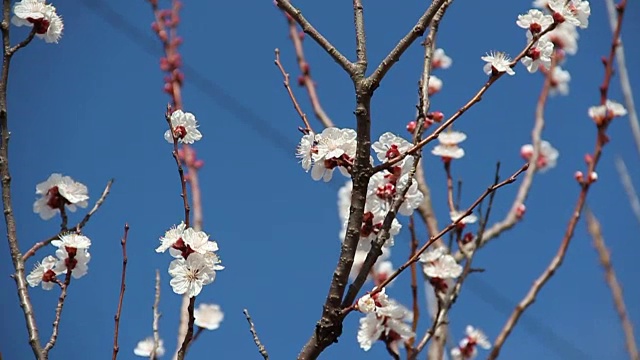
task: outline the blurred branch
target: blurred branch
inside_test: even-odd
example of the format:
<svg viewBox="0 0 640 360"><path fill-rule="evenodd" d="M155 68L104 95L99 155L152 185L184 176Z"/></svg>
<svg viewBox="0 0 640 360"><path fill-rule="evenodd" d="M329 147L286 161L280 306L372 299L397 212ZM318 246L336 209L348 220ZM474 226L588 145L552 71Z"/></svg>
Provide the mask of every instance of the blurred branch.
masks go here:
<svg viewBox="0 0 640 360"><path fill-rule="evenodd" d="M118 340L120 320L124 295L126 287L125 278L126 280L126 271L128 259L126 250L126 246L129 228L129 224L125 223L124 230L124 234L121 239L122 255L123 258L122 263L121 284L119 297L117 309L116 313L114 317L115 324L114 337L114 343L113 347L112 360L116 360L119 349Z"/></svg>
<svg viewBox="0 0 640 360"><path fill-rule="evenodd" d="M152 325L154 344L153 348L150 355L150 360L156 360L156 352L160 345L159 326L159 320L161 316L159 311L160 293L161 286L160 285L160 273L158 269L156 269L155 280L155 293L153 307L153 321Z"/></svg>
<svg viewBox="0 0 640 360"><path fill-rule="evenodd" d="M617 65L617 73L619 77L622 91L628 115L633 137L639 154L640 154L640 125L633 98L633 95L626 64L624 49L621 34L619 34L615 53ZM612 32L615 32L617 23L617 15L619 10L616 7L614 0L604 0L607 8L609 21Z"/></svg>
<svg viewBox="0 0 640 360"><path fill-rule="evenodd" d="M636 343L632 324L627 313L621 286L617 279L611 260L610 253L606 246L601 230L600 223L590 210L586 210L586 217L588 230L592 237L594 246L598 253L600 262L605 273L605 280L611 291L617 313L620 319L625 337L627 349L631 360L640 360L640 357Z"/></svg>
<svg viewBox="0 0 640 360"><path fill-rule="evenodd" d="M250 327L250 331L253 337L253 340L258 349L259 352L265 360L269 360L269 356L264 346L261 342L256 331L255 326L249 313L247 309L244 309L243 312L248 323Z"/></svg>
<svg viewBox="0 0 640 360"><path fill-rule="evenodd" d="M330 117L325 112L319 100L316 88L316 85L311 75L310 66L305 57L303 45L304 32L298 32L297 24L294 19L285 12L284 14L287 20L289 28L289 36L294 46L297 61L301 74L299 80L299 84L305 87L306 89L316 117L325 128L333 127L334 125Z"/></svg>
<svg viewBox="0 0 640 360"><path fill-rule="evenodd" d="M615 165L628 198L632 209L635 216L640 224L640 201L638 197L637 193L633 184L624 160L618 155L615 159Z"/></svg>

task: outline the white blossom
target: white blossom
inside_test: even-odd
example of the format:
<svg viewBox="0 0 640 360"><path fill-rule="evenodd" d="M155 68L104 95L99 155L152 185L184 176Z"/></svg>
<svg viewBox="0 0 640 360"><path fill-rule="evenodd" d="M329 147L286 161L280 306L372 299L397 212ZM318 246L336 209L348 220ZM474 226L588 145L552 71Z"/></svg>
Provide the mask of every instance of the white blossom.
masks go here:
<svg viewBox="0 0 640 360"><path fill-rule="evenodd" d="M545 140L541 140L540 145L540 150L538 158L536 165L536 169L542 173L556 166L559 155L559 151L552 146L549 142ZM533 144L527 144L522 146L520 151L522 156L524 160L530 161L533 155L534 149Z"/></svg>
<svg viewBox="0 0 640 360"><path fill-rule="evenodd" d="M627 111L623 105L614 101L606 99L605 105L593 106L588 109L588 114L597 124L605 120L612 119L615 117L625 116L627 113Z"/></svg>
<svg viewBox="0 0 640 360"><path fill-rule="evenodd" d="M558 94L563 95L567 95L569 92L569 83L571 79L570 73L567 71L562 69L559 65L553 68L551 76L551 84L550 95L556 95Z"/></svg>
<svg viewBox="0 0 640 360"><path fill-rule="evenodd" d="M38 214L44 220L50 219L60 212L60 208L64 207L71 212L76 212L76 206L86 208L88 204L87 200L89 199L87 186L75 181L70 176L63 176L58 173L54 173L45 181L36 185L36 195L42 196L34 202L33 211Z"/></svg>
<svg viewBox="0 0 640 360"><path fill-rule="evenodd" d="M441 48L439 48L434 51L432 61L432 68L435 69L439 68L444 69L448 69L452 64L452 59L448 56L446 55L444 50Z"/></svg>
<svg viewBox="0 0 640 360"><path fill-rule="evenodd" d="M503 73L505 72L510 75L516 74L510 66L511 60L504 52L495 52L493 51L484 56L480 58L484 61L488 63L483 67L483 71L488 75L490 75L494 72L499 73Z"/></svg>
<svg viewBox="0 0 640 360"><path fill-rule="evenodd" d="M462 273L463 267L456 262L454 257L446 253L446 249L442 246L426 252L420 256L420 260L423 264L423 272L428 276L432 278L449 279L453 279L459 277Z"/></svg>
<svg viewBox="0 0 640 360"><path fill-rule="evenodd" d="M51 241L51 244L59 248L67 248L84 249L88 249L91 245L91 240L86 236L75 233L67 233L59 236L59 239Z"/></svg>
<svg viewBox="0 0 640 360"><path fill-rule="evenodd" d="M459 223L464 224L471 224L477 222L478 219L476 215L472 214L470 214L461 219ZM456 221L466 213L463 211L451 211L450 214L451 221L454 222Z"/></svg>
<svg viewBox="0 0 640 360"><path fill-rule="evenodd" d="M297 148L296 157L300 159L303 169L308 172L311 168L312 164L312 155L315 148L315 134L311 133L302 136L300 143Z"/></svg>
<svg viewBox="0 0 640 360"><path fill-rule="evenodd" d="M519 27L530 30L530 33L538 33L547 28L553 23L553 17L549 15L545 14L541 11L536 9L530 9L527 14L522 15L518 15L518 19L516 22Z"/></svg>
<svg viewBox="0 0 640 360"><path fill-rule="evenodd" d="M176 294L186 294L190 297L197 296L201 291L203 286L212 283L215 278L215 271L206 260L204 255L197 253L191 253L186 259L180 258L173 260L170 264L168 273L172 276L170 284Z"/></svg>
<svg viewBox="0 0 640 360"><path fill-rule="evenodd" d="M57 274L55 270L57 259L50 255L43 259L41 263L37 263L34 268L31 272L26 278L27 282L31 287L35 287L42 283L42 288L45 290L51 290L55 284L54 280Z"/></svg>
<svg viewBox="0 0 640 360"><path fill-rule="evenodd" d="M165 140L170 143L173 144L175 136L179 143L192 144L202 138L201 132L197 129L199 126L195 117L192 113L182 111L179 109L173 112L170 117L171 125L172 130L167 130L164 135Z"/></svg>
<svg viewBox="0 0 640 360"><path fill-rule="evenodd" d="M46 4L44 0L22 0L14 4L14 15L11 20L14 25L19 27L22 26L35 27L36 37L43 39L48 43L57 43L61 37L64 26L62 19L56 12L56 8L52 5Z"/></svg>
<svg viewBox="0 0 640 360"><path fill-rule="evenodd" d="M439 134L438 139L440 143L432 150L432 154L443 158L454 159L458 159L462 158L465 154L464 149L463 149L457 145L467 139L467 137L464 133L456 131L450 131Z"/></svg>
<svg viewBox="0 0 640 360"><path fill-rule="evenodd" d="M219 328L220 324L224 318L224 314L220 308L220 306L216 304L207 304L201 303L198 308L194 309L194 316L195 320L194 322L196 326L210 330L214 330Z"/></svg>
<svg viewBox="0 0 640 360"><path fill-rule="evenodd" d="M547 40L547 38L542 38L536 42L536 43L529 51L526 56L521 59L522 64L526 67L529 72L532 73L536 71L540 65L541 65L547 69L551 67L551 59L553 52L554 47L553 43Z"/></svg>
<svg viewBox="0 0 640 360"><path fill-rule="evenodd" d="M356 149L356 132L352 129L341 129L332 127L324 129L322 133L315 135L316 144L312 153L312 164L311 174L312 178L317 181L323 179L326 183L332 179L333 170L337 167L345 177L349 175L343 163L347 161L353 161Z"/></svg>
<svg viewBox="0 0 640 360"><path fill-rule="evenodd" d="M134 350L135 355L149 358L153 351L155 344L153 337L148 337L143 340L138 342L136 347ZM160 357L164 355L165 351L163 344L163 340L159 339L158 343L158 347L156 348L155 355L156 357Z"/></svg>
<svg viewBox="0 0 640 360"><path fill-rule="evenodd" d="M555 21L561 23L565 21L581 28L587 28L589 23L588 19L590 15L590 6L588 1L576 0L551 0L547 3L550 9L556 13L553 14Z"/></svg>
<svg viewBox="0 0 640 360"><path fill-rule="evenodd" d="M61 247L56 250L55 254L58 259L55 269L55 272L59 274L65 274L71 269L71 274L74 279L79 279L88 273L88 263L91 258L91 256L87 249L77 249Z"/></svg>

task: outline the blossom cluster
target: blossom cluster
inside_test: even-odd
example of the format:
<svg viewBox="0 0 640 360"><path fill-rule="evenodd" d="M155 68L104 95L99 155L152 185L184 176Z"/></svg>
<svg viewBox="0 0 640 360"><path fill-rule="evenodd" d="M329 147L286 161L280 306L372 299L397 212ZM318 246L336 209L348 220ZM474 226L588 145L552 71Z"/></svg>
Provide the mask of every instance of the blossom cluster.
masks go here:
<svg viewBox="0 0 640 360"><path fill-rule="evenodd" d="M45 3L45 0L22 0L14 4L13 11L14 15L11 20L14 25L19 27L24 26L33 27L36 36L44 40L48 43L58 43L63 31L64 25L60 16L56 13L56 9L53 5Z"/></svg>
<svg viewBox="0 0 640 360"><path fill-rule="evenodd" d="M201 291L204 285L210 284L214 281L217 271L224 269L216 253L218 246L216 242L209 240L209 235L202 231L197 231L191 227L187 227L183 221L180 224L169 229L160 240L161 244L156 248L156 252L162 253L168 250L175 259L170 263L168 272L172 277L170 283L175 293L180 294L186 294L190 297L197 296Z"/></svg>
<svg viewBox="0 0 640 360"><path fill-rule="evenodd" d="M62 211L68 210L72 212L76 212L76 206L86 208L88 204L87 200L89 199L87 187L83 184L75 181L69 176L64 176L58 173L54 173L45 181L36 185L36 195L40 196L33 205L33 211L38 214L44 220L49 220Z"/></svg>
<svg viewBox="0 0 640 360"><path fill-rule="evenodd" d="M467 360L474 359L477 355L477 348L478 346L486 350L491 349L491 344L485 334L480 330L471 326L467 326L465 330L466 336L459 342L458 346L453 348L450 353L452 360Z"/></svg>
<svg viewBox="0 0 640 360"><path fill-rule="evenodd" d="M26 278L28 283L32 288L41 285L44 290L51 290L55 284L63 285L57 277L62 274L70 273L73 278L78 279L87 274L88 270L88 263L90 259L90 254L88 250L91 244L90 239L83 235L75 233L67 233L62 235L56 240L51 241L51 245L56 246L55 257L50 255L45 257L42 261L36 264L31 272Z"/></svg>
<svg viewBox="0 0 640 360"><path fill-rule="evenodd" d="M360 325L357 335L357 339L362 349L366 351L370 349L374 342L380 340L386 343L388 347L392 347L393 343L399 342L401 343L415 336L408 322L412 320L413 314L405 307L387 296L384 287L381 291L371 295L367 294L360 299L357 304L358 310L367 315L359 320Z"/></svg>

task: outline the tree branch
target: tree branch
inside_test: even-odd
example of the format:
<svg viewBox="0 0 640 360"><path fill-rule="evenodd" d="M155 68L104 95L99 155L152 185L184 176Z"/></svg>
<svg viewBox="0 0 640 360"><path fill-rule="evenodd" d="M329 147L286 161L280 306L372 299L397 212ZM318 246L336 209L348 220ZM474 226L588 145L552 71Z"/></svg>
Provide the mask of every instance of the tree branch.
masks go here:
<svg viewBox="0 0 640 360"><path fill-rule="evenodd" d="M600 262L603 268L605 275L605 280L611 291L617 313L620 319L624 334L627 348L631 360L640 360L640 356L637 347L632 324L628 316L621 286L617 279L611 260L611 255L605 244L602 234L600 224L592 212L587 209L586 216L588 230L592 237L594 246L598 253Z"/></svg>
<svg viewBox="0 0 640 360"><path fill-rule="evenodd" d="M124 230L124 234L121 240L122 254L123 259L122 264L121 283L120 292L117 309L116 313L114 317L115 324L114 337L114 343L113 347L112 360L116 360L119 349L118 340L120 320L124 295L126 287L126 271L128 259L126 250L126 246L129 228L129 224L125 223Z"/></svg>
<svg viewBox="0 0 640 360"><path fill-rule="evenodd" d="M253 337L253 340L264 360L269 360L269 356L267 351L263 344L261 342L259 338L253 322L247 309L244 309L243 312L247 321L248 322L250 327L250 331Z"/></svg>
<svg viewBox="0 0 640 360"><path fill-rule="evenodd" d="M312 37L344 70L352 77L356 74L355 64L352 63L341 53L319 32L311 24L302 14L300 10L296 8L287 0L276 0L276 5L294 19L301 27L304 32Z"/></svg>

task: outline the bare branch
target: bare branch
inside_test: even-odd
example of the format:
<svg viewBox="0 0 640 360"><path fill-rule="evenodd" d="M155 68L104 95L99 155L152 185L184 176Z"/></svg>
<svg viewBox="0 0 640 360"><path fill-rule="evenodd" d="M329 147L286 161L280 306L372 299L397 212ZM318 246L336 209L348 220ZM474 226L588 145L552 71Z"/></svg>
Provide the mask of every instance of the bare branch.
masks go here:
<svg viewBox="0 0 640 360"><path fill-rule="evenodd" d="M180 360L184 360L187 351L189 347L191 341L193 337L194 317L195 296L190 298L188 309L188 324L187 331L186 335L178 352L177 359Z"/></svg>
<svg viewBox="0 0 640 360"><path fill-rule="evenodd" d="M280 71L284 79L283 84L288 93L289 96L296 111L301 118L305 127L305 132L311 132L313 131L305 113L302 110L290 86L289 75L284 68L280 60L280 53L279 49L275 49L275 60L274 62Z"/></svg>
<svg viewBox="0 0 640 360"><path fill-rule="evenodd" d="M171 118L172 110L171 105L167 104L167 109L165 114L165 118L168 124L170 133L172 134L173 142L173 150L172 154L176 163L179 175L181 186L181 193L180 195L183 200L184 214L184 220L186 228L190 227L190 208L188 200L187 191L187 183L184 174L184 170L181 162L179 158L178 145L178 139L176 135L172 125Z"/></svg>
<svg viewBox="0 0 640 360"><path fill-rule="evenodd" d="M623 159L619 155L615 159L615 165L628 198L632 209L635 216L640 225L640 201L637 193L633 184L626 165Z"/></svg>
<svg viewBox="0 0 640 360"><path fill-rule="evenodd" d="M304 33L298 33L297 23L288 14L284 13L289 27L289 36L294 46L297 61L301 74L300 83L305 86L316 117L325 128L333 127L334 125L331 119L324 110L320 102L317 92L315 83L311 75L310 65L306 60L304 52L302 38L303 40Z"/></svg>
<svg viewBox="0 0 640 360"><path fill-rule="evenodd" d="M114 337L114 343L113 347L112 360L116 360L119 349L118 340L120 320L122 309L122 307L126 285L125 281L126 277L126 271L128 259L126 249L127 240L129 228L129 224L125 223L124 230L124 234L121 239L122 255L123 258L122 263L121 284L119 297L117 309L116 313L114 317L115 324Z"/></svg>
<svg viewBox="0 0 640 360"><path fill-rule="evenodd" d="M162 314L159 312L160 292L161 287L160 284L160 273L158 269L156 269L155 280L155 293L153 307L153 321L152 325L154 344L153 348L150 355L150 360L156 360L156 352L160 345L159 326L159 320Z"/></svg>
<svg viewBox="0 0 640 360"><path fill-rule="evenodd" d="M264 346L261 342L256 331L255 326L253 322L247 309L244 309L243 312L248 322L250 327L250 331L253 337L253 340L258 349L259 352L265 360L269 360L269 356Z"/></svg>
<svg viewBox="0 0 640 360"><path fill-rule="evenodd" d="M356 52L357 58L356 65L361 73L365 74L368 63L367 57L366 42L366 38L364 20L364 14L362 0L353 0L354 24L355 28L356 42Z"/></svg>
<svg viewBox="0 0 640 360"><path fill-rule="evenodd" d="M64 283L57 282L61 287L61 291L56 308L55 314L55 318L53 324L53 330L50 338L48 342L43 349L42 354L43 359L48 359L49 352L55 345L58 335L59 330L59 326L61 319L61 315L66 298L68 289L71 279L72 269L68 269L65 278ZM69 255L70 259L71 257L70 253Z"/></svg>
<svg viewBox="0 0 640 360"><path fill-rule="evenodd" d="M599 222L592 212L587 209L586 216L588 230L593 239L594 246L598 253L600 262L605 273L605 280L611 291L617 313L620 319L625 337L627 349L631 360L640 360L640 357L636 343L632 324L629 318L624 300L622 288L617 279L611 260L610 252L606 247Z"/></svg>
<svg viewBox="0 0 640 360"><path fill-rule="evenodd" d="M434 0L431 4L411 30L411 31L404 36L378 66L374 72L368 79L370 83L371 91L375 91L386 74L396 62L400 60L401 55L407 50L416 39L423 35L427 27L442 5L444 4L445 0Z"/></svg>
<svg viewBox="0 0 640 360"><path fill-rule="evenodd" d="M301 26L302 30L313 38L351 77L356 74L355 64L352 63L341 53L317 30L309 22L302 14L300 10L296 8L287 0L276 0L276 5L294 19Z"/></svg>
<svg viewBox="0 0 640 360"><path fill-rule="evenodd" d="M9 34L11 11L11 0L3 0L2 19L1 27L3 51L2 70L0 77L0 176L2 184L2 200L8 245L15 273L13 277L16 283L16 288L19 300L29 335L29 343L36 359L44 359L33 308L27 288L25 276L25 267L18 241L15 218L12 205L11 182L11 175L9 161L9 146L10 132L8 126L7 99L7 91L10 61L17 48L12 51ZM30 34L31 39L34 36Z"/></svg>

